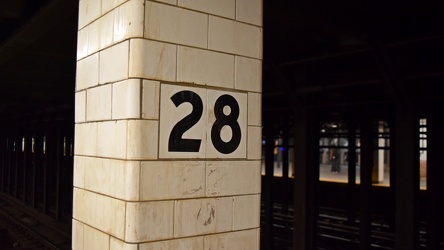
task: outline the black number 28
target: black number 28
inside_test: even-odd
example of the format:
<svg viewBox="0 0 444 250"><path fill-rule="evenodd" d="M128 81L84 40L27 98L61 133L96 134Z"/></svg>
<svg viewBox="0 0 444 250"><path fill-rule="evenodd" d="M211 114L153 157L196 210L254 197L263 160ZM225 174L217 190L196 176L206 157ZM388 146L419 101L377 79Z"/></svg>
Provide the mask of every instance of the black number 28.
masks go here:
<svg viewBox="0 0 444 250"><path fill-rule="evenodd" d="M229 154L235 151L238 147L240 143L242 134L239 124L237 120L239 116L239 106L235 98L226 94L221 96L215 101L214 112L216 119L211 129L211 139L216 150L223 154ZM178 122L173 128L169 136L168 151L173 152L199 152L201 141L200 139L183 139L183 134L195 125L200 119L203 113L203 104L201 98L195 93L191 91L179 91L170 98L175 105L177 107L183 103L187 102L191 104L193 108L191 113ZM229 126L232 131L232 138L226 142L221 139L221 131L224 126ZM230 113L228 115L223 112L223 109L227 106L231 109Z"/></svg>

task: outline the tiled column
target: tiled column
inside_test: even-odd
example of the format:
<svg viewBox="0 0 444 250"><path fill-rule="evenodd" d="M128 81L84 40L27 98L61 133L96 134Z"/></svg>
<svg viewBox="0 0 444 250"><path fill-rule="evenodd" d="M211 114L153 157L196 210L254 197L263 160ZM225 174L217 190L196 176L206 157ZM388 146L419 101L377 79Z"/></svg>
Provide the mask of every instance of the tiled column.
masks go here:
<svg viewBox="0 0 444 250"><path fill-rule="evenodd" d="M259 249L260 203L262 33L262 0L168 0L156 1L134 0L80 0L79 7L78 58L77 66L73 225L73 249Z"/></svg>

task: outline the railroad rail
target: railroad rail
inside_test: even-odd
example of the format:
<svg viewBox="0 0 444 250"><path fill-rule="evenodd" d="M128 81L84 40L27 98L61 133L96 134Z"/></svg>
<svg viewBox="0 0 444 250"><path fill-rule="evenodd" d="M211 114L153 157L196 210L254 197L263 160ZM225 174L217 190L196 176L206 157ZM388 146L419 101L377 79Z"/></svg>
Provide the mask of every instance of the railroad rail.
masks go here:
<svg viewBox="0 0 444 250"><path fill-rule="evenodd" d="M36 216L31 215L11 204L5 201L0 199L0 250L58 250L71 249L70 236L63 233L52 228L51 225L36 218Z"/></svg>
<svg viewBox="0 0 444 250"><path fill-rule="evenodd" d="M320 207L317 223L316 232L316 250L334 250L355 249L359 249L359 219L352 225L348 222L347 215L347 211L328 207ZM293 208L290 206L285 210L282 205L276 201L273 205L272 232L273 249L292 249L293 219ZM395 236L386 218L373 216L371 227L371 244L370 249L375 250L391 250L395 249ZM426 235L423 223L420 226L419 236L420 242L419 249L427 249L425 240ZM263 222L264 212L264 204L262 204L262 209L261 214L262 218L262 222L261 226L264 226ZM439 249L444 250L444 241L440 241Z"/></svg>

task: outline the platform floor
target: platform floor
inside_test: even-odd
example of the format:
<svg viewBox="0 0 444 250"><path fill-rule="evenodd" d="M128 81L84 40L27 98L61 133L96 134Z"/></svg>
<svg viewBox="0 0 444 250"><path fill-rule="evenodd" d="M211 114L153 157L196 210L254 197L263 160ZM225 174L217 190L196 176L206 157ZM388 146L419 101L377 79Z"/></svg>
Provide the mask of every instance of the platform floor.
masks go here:
<svg viewBox="0 0 444 250"><path fill-rule="evenodd" d="M331 164L320 164L320 180L330 182L337 182L348 183L348 165L341 165L341 171L338 173L331 172ZM389 171L384 171L384 180L379 183L375 183L372 185L379 186L390 186L390 175ZM420 189L425 191L427 182L425 178L420 178ZM282 176L282 167L274 167L274 176ZM360 169L361 168L357 167L356 172L356 183L359 184L360 182ZM265 175L265 167L263 164L262 169L262 174ZM292 176L292 174L290 171L289 175Z"/></svg>
<svg viewBox="0 0 444 250"><path fill-rule="evenodd" d="M329 164L322 164L320 167L320 180L323 181L336 182L340 182L347 183L348 181L348 166L346 165L341 165L341 170L339 173L333 172L331 172L331 165ZM378 183L373 183L373 185L378 186L390 186L390 173L387 169L384 173L384 177L382 181ZM426 178L421 178L420 181L420 187L421 191L426 189L426 185L427 183ZM356 183L359 184L360 182L360 169L358 166L356 169Z"/></svg>

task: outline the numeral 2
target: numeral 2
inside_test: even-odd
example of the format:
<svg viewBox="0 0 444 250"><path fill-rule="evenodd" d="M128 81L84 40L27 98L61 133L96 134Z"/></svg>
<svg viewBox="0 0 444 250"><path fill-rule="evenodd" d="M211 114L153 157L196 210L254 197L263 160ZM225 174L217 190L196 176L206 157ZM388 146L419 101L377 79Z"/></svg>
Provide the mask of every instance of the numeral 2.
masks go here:
<svg viewBox="0 0 444 250"><path fill-rule="evenodd" d="M183 134L197 123L200 119L202 115L203 111L203 104L201 98L195 93L191 91L179 91L170 98L177 108L181 104L186 102L191 103L192 107L192 112L185 117L176 124L173 128L171 132L169 137L168 150L174 152L198 152L201 144L201 139L182 139Z"/></svg>

